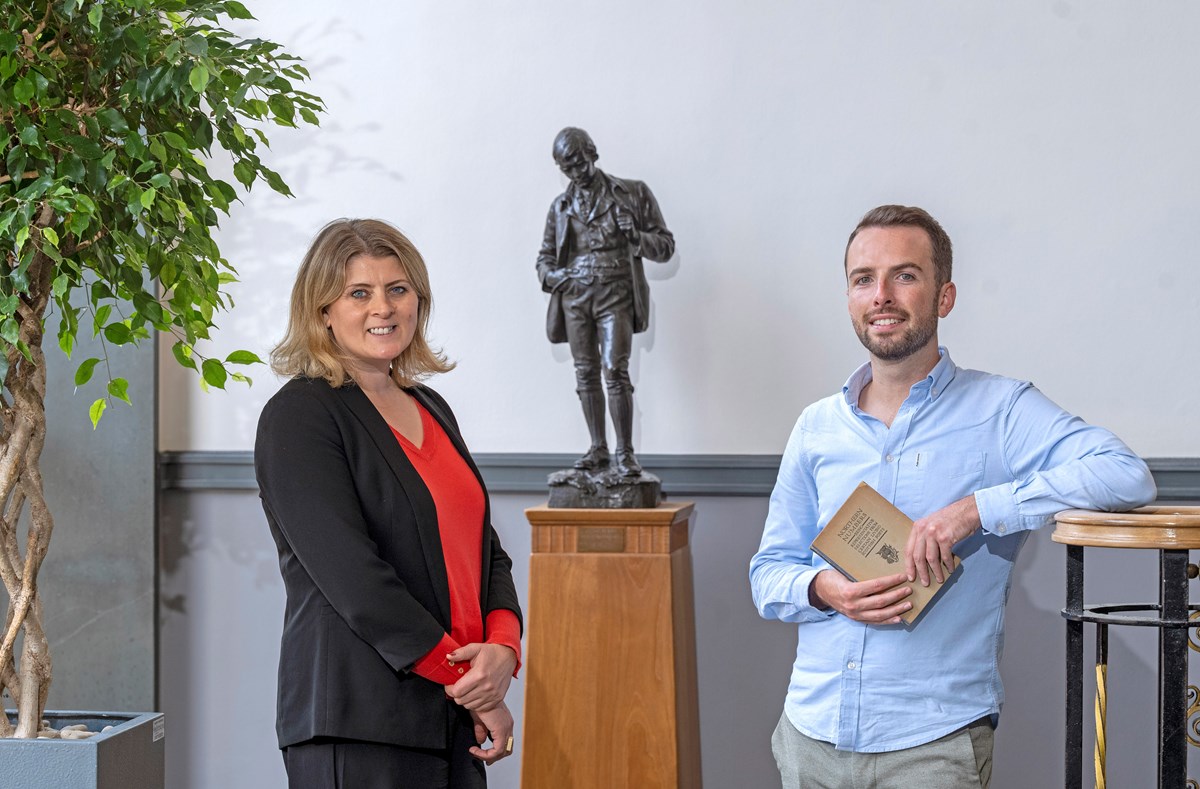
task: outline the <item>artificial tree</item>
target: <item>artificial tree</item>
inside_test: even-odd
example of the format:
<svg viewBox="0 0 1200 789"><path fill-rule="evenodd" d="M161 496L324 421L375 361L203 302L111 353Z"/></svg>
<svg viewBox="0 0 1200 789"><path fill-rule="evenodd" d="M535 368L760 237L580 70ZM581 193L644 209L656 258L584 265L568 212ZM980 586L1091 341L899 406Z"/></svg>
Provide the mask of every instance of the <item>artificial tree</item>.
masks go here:
<svg viewBox="0 0 1200 789"><path fill-rule="evenodd" d="M158 332L171 336L175 360L201 374L202 385L223 388L228 380L249 381L230 366L258 363L256 355L240 350L222 358L205 358L196 346L214 330L214 314L233 306L225 287L236 275L212 236L220 218L238 198L234 186L209 173L210 161L231 162L234 179L248 189L259 179L279 193L291 194L281 177L262 163L259 154L268 142L263 127L316 123L322 100L294 87L309 77L302 65L271 41L241 38L224 27L225 19L251 19L245 5L229 0L0 0L0 120L5 138L0 180L0 377L0 574L10 602L0 643L0 686L18 706L16 727L0 713L0 736L37 737L51 679L51 660L43 625L37 578L54 526L45 501L39 461L46 433L43 334L48 309L59 313L58 346L70 358L79 331L89 331L100 340L100 355L76 361L75 384L80 387L99 372L107 381L107 395L94 401L89 410L93 428L113 401L128 401L127 381L109 366L107 347L136 343ZM17 535L19 520L28 523L23 553Z"/></svg>

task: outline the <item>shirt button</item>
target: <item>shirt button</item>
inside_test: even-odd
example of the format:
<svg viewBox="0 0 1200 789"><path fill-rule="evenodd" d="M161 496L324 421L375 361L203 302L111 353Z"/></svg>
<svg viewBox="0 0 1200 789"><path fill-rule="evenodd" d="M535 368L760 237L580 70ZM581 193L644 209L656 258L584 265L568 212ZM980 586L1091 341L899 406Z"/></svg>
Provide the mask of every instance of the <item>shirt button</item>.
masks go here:
<svg viewBox="0 0 1200 789"><path fill-rule="evenodd" d="M857 666L856 662L852 661L851 661L847 664L847 668L851 670L856 670Z"/></svg>
<svg viewBox="0 0 1200 789"><path fill-rule="evenodd" d="M894 461L894 456L890 453L886 455L886 461L890 463Z"/></svg>
<svg viewBox="0 0 1200 789"><path fill-rule="evenodd" d="M457 669L458 674L462 675L463 673L464 675L464 669L460 667L460 668Z"/></svg>

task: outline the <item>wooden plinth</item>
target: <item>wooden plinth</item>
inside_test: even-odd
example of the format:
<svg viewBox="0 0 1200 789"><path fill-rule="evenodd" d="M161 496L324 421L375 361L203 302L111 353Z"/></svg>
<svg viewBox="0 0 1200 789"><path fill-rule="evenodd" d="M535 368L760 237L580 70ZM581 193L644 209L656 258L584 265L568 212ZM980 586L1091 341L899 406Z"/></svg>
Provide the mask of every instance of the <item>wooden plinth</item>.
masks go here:
<svg viewBox="0 0 1200 789"><path fill-rule="evenodd" d="M522 789L697 789L701 788L693 592L687 525L693 504L673 502L649 510L551 509L543 505L525 510L532 528L522 770Z"/></svg>

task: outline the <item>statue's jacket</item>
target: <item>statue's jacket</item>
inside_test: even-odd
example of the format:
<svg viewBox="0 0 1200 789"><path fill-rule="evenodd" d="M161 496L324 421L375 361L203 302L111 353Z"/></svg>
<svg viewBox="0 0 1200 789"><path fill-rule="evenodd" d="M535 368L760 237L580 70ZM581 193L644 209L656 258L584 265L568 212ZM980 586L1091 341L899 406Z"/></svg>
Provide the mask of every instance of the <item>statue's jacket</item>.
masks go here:
<svg viewBox="0 0 1200 789"><path fill-rule="evenodd" d="M673 236L667 228L655 197L645 183L637 180L617 178L598 170L596 177L604 180L613 199L609 211L618 206L635 218L635 224L640 235L639 242L631 250L630 270L632 278L634 333L647 330L649 319L649 287L644 271L643 258L665 263L673 255L675 246ZM542 245L537 262L537 269L543 290L551 294L547 317L547 335L551 343L566 343L567 335L562 304L561 281L556 285L551 284L547 275L553 270L568 268L570 216L569 210L574 197L573 184L552 202L547 216Z"/></svg>

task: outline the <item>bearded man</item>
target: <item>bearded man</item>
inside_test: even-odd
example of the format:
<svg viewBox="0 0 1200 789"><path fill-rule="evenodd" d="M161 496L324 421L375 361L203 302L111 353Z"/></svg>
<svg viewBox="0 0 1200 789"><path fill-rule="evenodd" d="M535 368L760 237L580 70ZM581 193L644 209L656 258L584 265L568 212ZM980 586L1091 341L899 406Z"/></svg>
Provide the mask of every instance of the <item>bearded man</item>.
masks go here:
<svg viewBox="0 0 1200 789"><path fill-rule="evenodd" d="M850 318L869 357L838 393L806 408L797 421L782 459L759 549L751 561L750 578L755 605L763 617L798 624L798 645L783 712L771 741L785 789L817 787L986 787L990 778L993 736L1003 700L999 666L1009 581L1017 554L1031 530L1047 525L1063 509L1125 510L1152 502L1157 492L1146 464L1114 435L1063 411L1029 383L958 367L938 341L938 324L955 307L951 241L939 223L921 208L887 205L868 211L850 236L844 257ZM915 520L904 554L906 572L859 583L849 581L810 549L813 539L862 480ZM911 626L901 623L914 585L945 584L939 599ZM948 577L954 554L962 565Z"/></svg>

